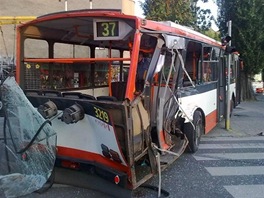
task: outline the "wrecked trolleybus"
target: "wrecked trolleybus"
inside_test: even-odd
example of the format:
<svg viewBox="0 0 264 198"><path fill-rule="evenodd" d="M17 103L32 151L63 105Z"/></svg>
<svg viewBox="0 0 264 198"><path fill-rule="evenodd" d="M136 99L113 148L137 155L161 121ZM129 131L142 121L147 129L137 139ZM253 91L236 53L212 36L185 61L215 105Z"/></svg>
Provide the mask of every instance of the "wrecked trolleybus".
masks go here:
<svg viewBox="0 0 264 198"><path fill-rule="evenodd" d="M237 105L238 87L238 56L232 55L231 73L230 98L226 100L226 70L227 58L225 48L218 42L189 28L170 22L157 22L140 18L135 16L126 15L117 10L76 10L45 15L17 27L16 80L30 102L46 120L49 120L57 136L56 166L79 170L91 170L111 182L128 189L135 189L176 160L186 149L195 153L198 149L201 136L211 131L224 116L226 101ZM143 81L137 82L138 59L141 51L149 62L148 69L145 73ZM143 89L137 89L138 82Z"/></svg>

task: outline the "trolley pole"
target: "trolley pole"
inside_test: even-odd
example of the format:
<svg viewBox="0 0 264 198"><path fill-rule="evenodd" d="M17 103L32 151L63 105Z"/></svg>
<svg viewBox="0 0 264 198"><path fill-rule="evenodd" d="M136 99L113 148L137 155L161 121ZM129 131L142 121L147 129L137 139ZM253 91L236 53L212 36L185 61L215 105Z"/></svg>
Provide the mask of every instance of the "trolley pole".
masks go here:
<svg viewBox="0 0 264 198"><path fill-rule="evenodd" d="M226 119L225 126L226 130L230 130L230 110L231 106L230 99L230 76L231 54L228 54L227 59L227 87L226 104L227 104L226 107ZM231 38L231 30L232 26L232 22L231 20L227 22L228 32L228 34ZM227 45L230 46L231 46L231 39Z"/></svg>

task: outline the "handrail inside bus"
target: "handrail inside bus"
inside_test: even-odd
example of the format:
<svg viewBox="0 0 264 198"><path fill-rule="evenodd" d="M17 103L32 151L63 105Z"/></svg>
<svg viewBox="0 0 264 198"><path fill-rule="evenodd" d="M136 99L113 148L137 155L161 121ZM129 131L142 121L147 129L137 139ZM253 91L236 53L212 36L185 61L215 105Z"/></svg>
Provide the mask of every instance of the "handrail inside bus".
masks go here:
<svg viewBox="0 0 264 198"><path fill-rule="evenodd" d="M104 62L121 61L128 61L132 59L128 58L24 58L24 60L22 61L27 62L48 63L52 62L57 63L68 63L85 62Z"/></svg>

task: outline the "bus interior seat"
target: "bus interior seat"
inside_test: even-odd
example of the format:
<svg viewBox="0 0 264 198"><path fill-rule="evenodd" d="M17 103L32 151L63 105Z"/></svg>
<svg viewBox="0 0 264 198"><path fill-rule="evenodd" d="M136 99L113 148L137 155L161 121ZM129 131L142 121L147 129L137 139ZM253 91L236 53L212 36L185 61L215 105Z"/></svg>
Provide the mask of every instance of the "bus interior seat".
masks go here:
<svg viewBox="0 0 264 198"><path fill-rule="evenodd" d="M43 93L44 96L59 97L63 96L62 95L62 93L58 91L52 90L44 90Z"/></svg>
<svg viewBox="0 0 264 198"><path fill-rule="evenodd" d="M35 96L42 95L42 92L38 90L24 90L25 95L28 96Z"/></svg>
<svg viewBox="0 0 264 198"><path fill-rule="evenodd" d="M125 97L126 85L128 83L124 82L112 82L111 84L112 96L116 97L118 101L123 101Z"/></svg>
<svg viewBox="0 0 264 198"><path fill-rule="evenodd" d="M80 97L82 99L92 100L96 100L96 97L95 97L91 95L85 94L81 94Z"/></svg>
<svg viewBox="0 0 264 198"><path fill-rule="evenodd" d="M114 101L112 102L118 101L116 97L112 96L98 96L97 99L99 101Z"/></svg>
<svg viewBox="0 0 264 198"><path fill-rule="evenodd" d="M80 99L81 97L81 93L79 92L65 92L61 94L63 95L62 96L66 98L76 99Z"/></svg>

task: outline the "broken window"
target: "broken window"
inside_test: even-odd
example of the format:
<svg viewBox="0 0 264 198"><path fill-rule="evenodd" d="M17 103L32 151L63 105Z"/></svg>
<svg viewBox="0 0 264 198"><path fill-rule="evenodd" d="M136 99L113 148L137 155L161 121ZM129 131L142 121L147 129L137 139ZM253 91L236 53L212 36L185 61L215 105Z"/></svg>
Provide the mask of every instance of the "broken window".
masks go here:
<svg viewBox="0 0 264 198"><path fill-rule="evenodd" d="M0 117L1 126L0 131L0 158L1 162L0 167L0 196L2 192L7 197L17 197L31 193L42 188L52 173L56 156L56 134L50 124L49 120L45 120L31 104L27 99L23 92L17 84L14 77L8 77L1 86L1 100L3 104L4 117Z"/></svg>

